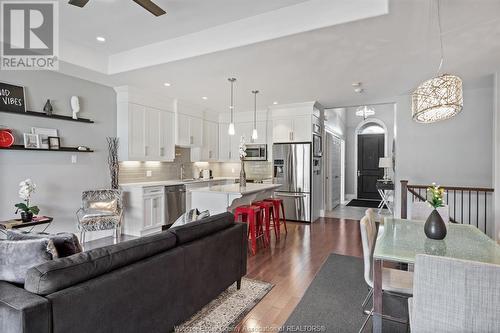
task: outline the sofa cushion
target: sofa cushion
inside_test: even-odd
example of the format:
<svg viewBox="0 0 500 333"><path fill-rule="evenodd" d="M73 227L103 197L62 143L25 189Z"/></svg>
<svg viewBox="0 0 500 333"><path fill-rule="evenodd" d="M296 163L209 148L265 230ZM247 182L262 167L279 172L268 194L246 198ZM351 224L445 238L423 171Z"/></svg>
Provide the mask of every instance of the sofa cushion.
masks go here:
<svg viewBox="0 0 500 333"><path fill-rule="evenodd" d="M25 283L25 278L29 269L35 266L51 261L54 257L57 258L57 252L52 241L46 238L41 239L21 240L0 240L0 280L21 284Z"/></svg>
<svg viewBox="0 0 500 333"><path fill-rule="evenodd" d="M57 251L59 258L66 257L77 253L82 252L82 248L75 234L69 233L64 232L55 234L50 234L42 232L24 232L16 230L7 230L7 239L12 240L21 240L30 239L47 238L52 240Z"/></svg>
<svg viewBox="0 0 500 333"><path fill-rule="evenodd" d="M234 215L230 213L223 213L200 220L181 226L169 229L176 236L177 240L177 245L182 244L207 236L221 230L228 228L234 224Z"/></svg>
<svg viewBox="0 0 500 333"><path fill-rule="evenodd" d="M31 268L27 273L25 285L25 289L31 292L41 295L47 295L114 270L175 247L176 239L172 233L166 231L161 233L132 240L109 246L95 249L56 260Z"/></svg>

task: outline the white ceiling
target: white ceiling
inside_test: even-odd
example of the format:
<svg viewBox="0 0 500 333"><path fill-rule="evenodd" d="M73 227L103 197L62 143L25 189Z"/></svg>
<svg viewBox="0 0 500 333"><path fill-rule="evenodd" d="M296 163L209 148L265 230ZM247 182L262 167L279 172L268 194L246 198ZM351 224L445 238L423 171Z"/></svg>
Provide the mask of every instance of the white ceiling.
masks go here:
<svg viewBox="0 0 500 333"><path fill-rule="evenodd" d="M168 13L159 17L155 17L131 0L90 0L84 8L69 5L65 0L60 4L61 32L61 39L85 46L107 54L111 54L196 32L219 25L235 21L302 2L307 0L175 0L152 0ZM104 36L108 41L104 44L96 44L96 36Z"/></svg>
<svg viewBox="0 0 500 333"><path fill-rule="evenodd" d="M227 112L229 85L226 78L233 76L237 77L236 90L236 110L248 110L253 108L251 90L260 89L259 106L268 106L274 101L289 103L316 100L326 106L356 105L376 101L389 101L394 96L410 92L419 82L435 74L439 63L439 43L434 0L391 0L388 14L314 30L231 49L112 75L92 73L70 65L61 66L65 72L113 86L122 85L132 85L156 91L173 98L180 98L220 112ZM500 69L500 0L441 0L441 10L445 59L443 71L457 73L467 81ZM366 93L360 95L354 93L350 83L362 81ZM167 12L172 2L180 6L182 2L167 1ZM131 3L128 10L135 11L136 4ZM167 88L163 86L163 82L169 82L173 85ZM171 6L169 15L176 16ZM203 101L201 96L207 96L209 100ZM131 38L131 45L138 42ZM303 17L313 21L315 17ZM250 0L239 3L254 3Z"/></svg>

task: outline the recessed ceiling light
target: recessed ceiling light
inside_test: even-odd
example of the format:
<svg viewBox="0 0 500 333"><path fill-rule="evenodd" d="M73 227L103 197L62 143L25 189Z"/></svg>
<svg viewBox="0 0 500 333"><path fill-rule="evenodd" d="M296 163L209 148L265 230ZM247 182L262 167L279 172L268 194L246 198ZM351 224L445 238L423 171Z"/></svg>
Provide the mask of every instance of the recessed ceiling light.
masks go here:
<svg viewBox="0 0 500 333"><path fill-rule="evenodd" d="M167 82L166 83L165 81L164 86L169 87L171 86L171 84Z"/></svg>
<svg viewBox="0 0 500 333"><path fill-rule="evenodd" d="M96 39L97 41L102 43L106 42L106 38L101 36L97 36Z"/></svg>
<svg viewBox="0 0 500 333"><path fill-rule="evenodd" d="M274 100L273 105L277 105L278 103L279 102L275 101Z"/></svg>
<svg viewBox="0 0 500 333"><path fill-rule="evenodd" d="M209 98L205 96L202 97L203 100L207 100Z"/></svg>

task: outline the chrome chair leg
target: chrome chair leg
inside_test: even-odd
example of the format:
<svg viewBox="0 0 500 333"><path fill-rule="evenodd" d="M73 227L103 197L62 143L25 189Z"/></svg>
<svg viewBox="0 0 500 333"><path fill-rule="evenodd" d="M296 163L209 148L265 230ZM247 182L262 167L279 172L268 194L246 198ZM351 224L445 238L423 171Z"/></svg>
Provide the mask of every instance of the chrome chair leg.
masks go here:
<svg viewBox="0 0 500 333"><path fill-rule="evenodd" d="M80 233L80 242L83 250L85 247L84 245L85 241L85 232L83 229Z"/></svg>
<svg viewBox="0 0 500 333"><path fill-rule="evenodd" d="M369 311L364 309L366 308L365 307L368 302L371 298L373 294L373 288L369 288L369 292L365 298L363 302L361 307L364 313L367 314L368 314Z"/></svg>
<svg viewBox="0 0 500 333"><path fill-rule="evenodd" d="M370 311L369 311L359 331L358 332L358 333L362 333L362 332L364 329L369 320L373 314L373 310L372 310Z"/></svg>

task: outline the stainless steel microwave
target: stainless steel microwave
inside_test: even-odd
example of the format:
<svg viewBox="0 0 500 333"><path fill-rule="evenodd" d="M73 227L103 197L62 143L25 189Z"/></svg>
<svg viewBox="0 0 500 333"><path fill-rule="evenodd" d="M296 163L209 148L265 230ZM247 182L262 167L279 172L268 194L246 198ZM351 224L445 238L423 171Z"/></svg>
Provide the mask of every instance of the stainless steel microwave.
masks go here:
<svg viewBox="0 0 500 333"><path fill-rule="evenodd" d="M246 152L247 156L243 160L250 161L266 161L267 159L267 144L246 144Z"/></svg>

